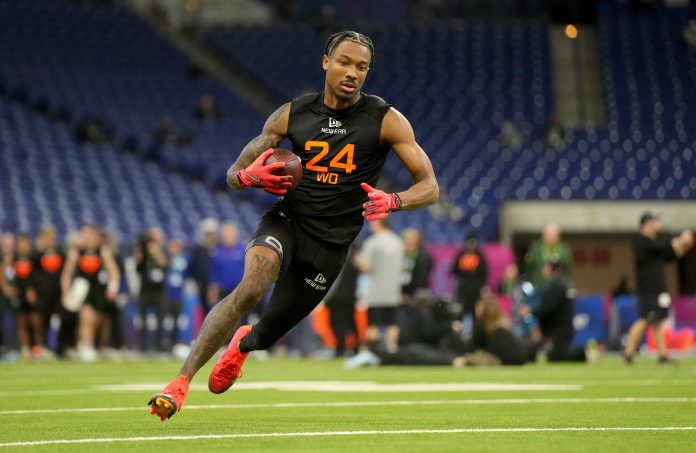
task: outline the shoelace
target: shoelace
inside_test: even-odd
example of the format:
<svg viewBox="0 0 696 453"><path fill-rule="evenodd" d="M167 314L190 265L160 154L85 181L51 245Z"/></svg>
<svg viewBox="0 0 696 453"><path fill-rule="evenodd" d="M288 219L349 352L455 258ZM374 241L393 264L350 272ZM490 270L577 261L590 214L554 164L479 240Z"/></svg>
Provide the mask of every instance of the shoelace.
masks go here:
<svg viewBox="0 0 696 453"><path fill-rule="evenodd" d="M239 366L236 362L232 362L230 367L228 365L229 361L226 361L220 372L222 376L231 380L234 379L238 379L242 377L242 371Z"/></svg>

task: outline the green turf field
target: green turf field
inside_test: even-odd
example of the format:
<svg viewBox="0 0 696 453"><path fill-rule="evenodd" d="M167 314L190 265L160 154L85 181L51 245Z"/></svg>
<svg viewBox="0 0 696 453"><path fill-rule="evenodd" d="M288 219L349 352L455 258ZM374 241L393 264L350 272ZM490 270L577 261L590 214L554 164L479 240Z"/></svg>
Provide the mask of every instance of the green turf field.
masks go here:
<svg viewBox="0 0 696 453"><path fill-rule="evenodd" d="M176 361L81 364L76 363L0 364L0 451L214 451L346 451L404 452L409 451L694 451L696 447L696 360L682 360L676 365L658 367L652 359L639 359L633 367L624 366L617 358L607 358L595 366L538 364L519 368L466 369L399 367L344 370L340 361L291 360L247 361L244 378L225 395L212 395L205 387L210 365L195 380L183 411L164 423L149 414L145 405L150 395L160 389L179 368Z"/></svg>

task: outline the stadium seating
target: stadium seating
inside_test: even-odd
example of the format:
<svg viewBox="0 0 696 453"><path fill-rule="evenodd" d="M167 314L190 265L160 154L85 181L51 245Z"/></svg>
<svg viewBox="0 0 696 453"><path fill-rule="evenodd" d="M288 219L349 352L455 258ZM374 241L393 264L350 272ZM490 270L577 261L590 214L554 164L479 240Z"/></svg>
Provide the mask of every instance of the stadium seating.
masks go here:
<svg viewBox="0 0 696 453"><path fill-rule="evenodd" d="M0 87L19 102L0 101L0 150L5 177L0 194L3 215L1 228L35 231L43 224L54 223L62 234L88 220L102 223L124 238L130 238L147 226L163 225L170 233L192 235L197 220L206 215L239 221L244 232L249 233L254 227L260 215L246 199L234 194L218 195L210 188L224 179L225 171L248 138L248 130L261 125L264 117L209 77L191 78L187 75L188 59L156 34L152 27L124 8L85 6L66 1L34 0L26 2L0 2L0 26L3 30L3 50L0 54ZM124 154L113 147L98 147L77 143L73 126L87 118L104 117L118 140L134 144L156 162L144 166L141 158ZM190 132L195 138L190 146L153 149L155 127L162 116L169 116L178 130ZM197 97L203 93L212 93L224 114L219 122L199 123L193 115ZM45 110L60 111L72 124L55 123L27 110L19 101L32 106L43 105ZM272 198L263 194L252 194L268 203Z"/></svg>
<svg viewBox="0 0 696 453"><path fill-rule="evenodd" d="M444 22L411 25L391 24L366 25L362 29L373 37L377 49L376 64L365 89L382 95L410 118L421 144L431 156L446 196L463 209L463 220L440 219L427 209L395 216L396 229L411 225L425 231L433 242L458 242L466 229L478 229L484 240L497 239L498 207L508 199L690 199L696 197L695 132L688 125L696 107L696 53L683 43L680 32L687 19L685 11L659 6L649 12L634 12L626 5L606 0L598 2L599 33L610 124L566 131L567 148L558 151L545 147L539 138L554 109L546 23L530 21ZM4 32L0 58L0 88L18 101L2 105L4 168L13 168L12 184L2 185L3 225L34 229L47 221L69 229L89 217L114 225L124 237L155 221L174 231L189 233L196 219L207 213L244 220L246 232L259 216L250 206L269 205L274 199L258 191L216 196L211 188L222 186L226 167L264 117L210 77L191 78L187 73L189 61L137 16L121 6L85 6L63 0L34 0L23 2L0 1L0 26ZM285 100L322 86L324 76L318 65L327 32L296 24L209 29L209 42L226 52L233 63ZM45 121L42 116L22 110L21 103L55 111L73 124L91 117L104 116L120 141L136 146L140 154L126 156L114 148L104 150L76 143L69 126ZM32 181L59 181L64 176L50 166L70 167L76 181L99 181L88 165L121 168L132 162L132 168L100 176L113 179L99 202L73 197L58 205L59 192ZM157 123L164 115L171 117L176 128L193 134L193 143L179 147L154 145L153 134ZM212 93L225 115L219 122L200 123L192 117L193 106L201 93ZM500 146L496 139L502 121L512 118L529 140L520 150ZM395 158L389 158L385 172L389 186L404 187L410 178ZM129 194L146 205L131 212L121 201ZM152 186L166 192L172 184L183 194L151 195ZM148 170L147 180L120 179L142 176ZM73 156L72 164L64 163L63 156ZM191 205L180 202L180 196L191 200ZM153 162L143 167L143 156ZM23 150L14 147L21 138Z"/></svg>
<svg viewBox="0 0 696 453"><path fill-rule="evenodd" d="M51 122L21 106L0 100L0 165L3 169L3 183L0 192L0 230L20 230L34 233L44 224L54 224L62 234L75 229L85 222L95 222L124 238L132 238L149 226L163 225L173 235L193 237L197 223L202 217L212 216L237 220L244 231L251 231L258 220L258 210L249 202L224 194L215 194L200 183L196 183L182 175L168 172L156 163L144 164L142 160L132 155L125 155L109 146L80 145L75 139L73 131L64 125Z"/></svg>
<svg viewBox="0 0 696 453"><path fill-rule="evenodd" d="M567 147L560 152L546 147L539 138L553 108L546 23L506 21L478 23L440 22L428 25L399 25L379 24L360 28L375 40L377 62L366 84L366 91L378 93L391 102L412 121L419 140L432 158L440 183L465 212L464 225L481 230L484 239L497 237L498 206L507 199L690 199L696 197L696 172L694 153L696 133L686 126L696 107L696 85L692 79L696 66L696 53L685 45L680 33L687 19L686 11L659 6L650 11L634 13L628 5L606 0L598 2L599 32L610 121L606 128L590 124L584 129L566 131ZM285 98L323 86L323 75L318 65L326 34L306 25L276 25L268 28L249 27L213 28L206 33L210 42L228 54L232 60ZM513 119L529 139L520 151L501 147L496 140L502 120ZM403 185L408 177L393 158L388 162L387 175ZM426 213L417 214L417 225L432 221ZM258 54L270 56L263 59L254 58Z"/></svg>

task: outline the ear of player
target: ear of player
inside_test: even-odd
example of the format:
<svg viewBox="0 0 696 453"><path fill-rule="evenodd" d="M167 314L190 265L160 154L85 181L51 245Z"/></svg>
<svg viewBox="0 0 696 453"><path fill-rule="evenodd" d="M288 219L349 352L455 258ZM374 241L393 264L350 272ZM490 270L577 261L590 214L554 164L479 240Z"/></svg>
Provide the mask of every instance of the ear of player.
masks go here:
<svg viewBox="0 0 696 453"><path fill-rule="evenodd" d="M379 220L388 216L390 212L399 211L402 207L401 198L395 193L388 194L381 190L372 187L366 183L361 183L361 187L366 191L370 199L371 200L363 204L363 216L369 221Z"/></svg>
<svg viewBox="0 0 696 453"><path fill-rule="evenodd" d="M292 186L292 176L286 175L277 175L272 172L285 166L285 162L276 162L268 165L264 165L268 157L275 151L272 149L268 149L261 154L255 161L246 168L237 172L236 177L241 187L255 187L264 189L267 192L277 195L284 195Z"/></svg>

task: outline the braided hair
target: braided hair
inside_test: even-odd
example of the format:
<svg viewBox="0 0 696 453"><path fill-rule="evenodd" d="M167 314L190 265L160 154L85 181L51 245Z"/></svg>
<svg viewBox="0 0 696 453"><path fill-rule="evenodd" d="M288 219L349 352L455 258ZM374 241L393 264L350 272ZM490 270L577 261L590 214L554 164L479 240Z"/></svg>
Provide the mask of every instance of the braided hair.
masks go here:
<svg viewBox="0 0 696 453"><path fill-rule="evenodd" d="M333 34L328 38L324 48L324 55L331 56L340 43L344 41L351 41L364 46L370 50L371 54L370 62L369 65L371 69L374 66L375 56L374 46L372 40L367 36L356 31L346 30Z"/></svg>

